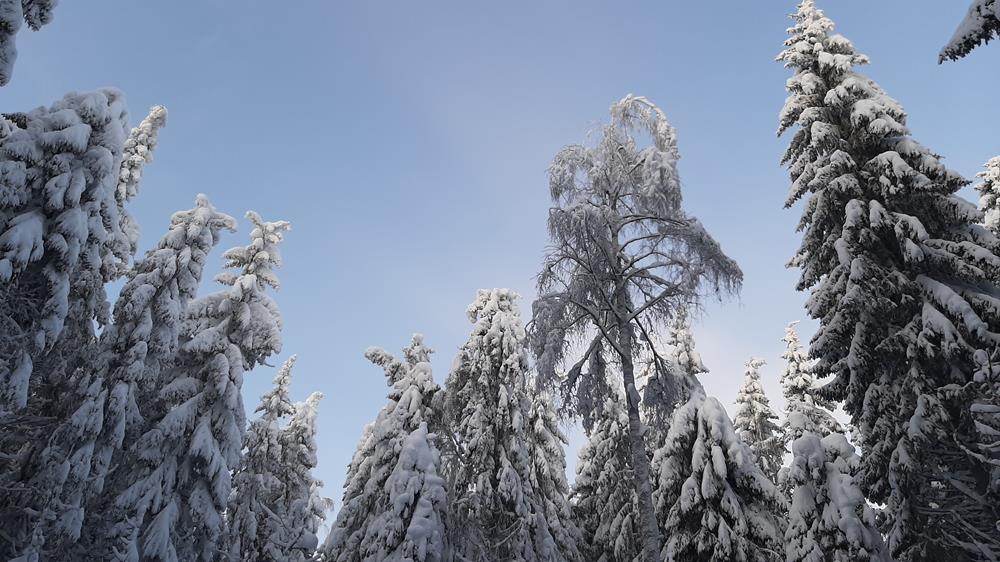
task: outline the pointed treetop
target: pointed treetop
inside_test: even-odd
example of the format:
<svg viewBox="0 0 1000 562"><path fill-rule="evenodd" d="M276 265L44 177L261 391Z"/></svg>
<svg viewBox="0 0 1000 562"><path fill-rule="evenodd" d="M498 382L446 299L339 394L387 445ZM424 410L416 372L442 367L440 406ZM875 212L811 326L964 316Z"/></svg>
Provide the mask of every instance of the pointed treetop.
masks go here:
<svg viewBox="0 0 1000 562"><path fill-rule="evenodd" d="M500 288L496 289L478 289L476 299L467 307L467 315L470 321L474 323L484 316L488 316L485 312L500 310L498 311L511 312L519 315L518 307L515 305L519 294L509 289Z"/></svg>
<svg viewBox="0 0 1000 562"><path fill-rule="evenodd" d="M796 328L799 321L792 321L786 326L785 335L781 340L786 344L786 348L781 357L786 361L786 366L782 376L783 394L787 400L800 399L810 393L814 380L811 372L808 357L802 348Z"/></svg>
<svg viewBox="0 0 1000 562"><path fill-rule="evenodd" d="M670 337L669 344L672 348L671 356L686 374L691 376L708 373L709 369L705 366L699 353L695 348L694 338L691 333L691 325L689 317L689 310L686 305L678 308L674 321L670 329Z"/></svg>
<svg viewBox="0 0 1000 562"><path fill-rule="evenodd" d="M419 363L426 363L430 362L430 355L435 351L425 345L423 335L416 332L411 338L411 342L403 351L409 367L413 367Z"/></svg>
<svg viewBox="0 0 1000 562"><path fill-rule="evenodd" d="M753 357L747 361L745 365L745 374L750 375L750 374L757 375L759 369L766 365L766 361L762 358L757 357Z"/></svg>
<svg viewBox="0 0 1000 562"><path fill-rule="evenodd" d="M152 154L157 145L157 138L159 129L166 125L167 111L163 105L152 106L149 113L140 123L137 127L132 129L125 143L119 179L116 193L116 197L119 202L127 201L133 198L137 192L144 165L152 160Z"/></svg>
<svg viewBox="0 0 1000 562"><path fill-rule="evenodd" d="M282 417L293 414L296 410L290 399L290 388L292 376L292 370L298 355L292 355L283 363L273 381L273 388L261 396L261 402L255 411L262 413L262 417L268 421L274 421Z"/></svg>
<svg viewBox="0 0 1000 562"><path fill-rule="evenodd" d="M804 108L817 105L821 102L825 81L821 75L828 72L850 72L854 66L867 64L869 60L867 56L856 52L852 43L841 35L832 34L835 24L810 0L800 3L798 12L790 17L797 22L787 30L789 36L784 43L786 48L775 58L786 67L796 70L796 74L788 81L787 88L791 93L781 113L778 134L782 134L797 123Z"/></svg>
<svg viewBox="0 0 1000 562"><path fill-rule="evenodd" d="M319 391L314 391L309 395L305 401L297 403L295 407L295 413L292 420L310 420L314 419L318 410L318 403L324 398L324 394Z"/></svg>
<svg viewBox="0 0 1000 562"><path fill-rule="evenodd" d="M366 350L365 357L374 364L383 368L387 381L387 385L391 387L408 373L408 369L420 363L429 363L432 350L424 344L422 334L414 333L411 339L411 343L402 350L406 361L406 365L381 347L371 347Z"/></svg>
<svg viewBox="0 0 1000 562"><path fill-rule="evenodd" d="M277 289L280 284L272 269L281 265L282 262L278 244L283 240L283 233L291 228L288 221L265 222L255 211L248 211L245 216L254 224L249 245L228 250L224 255L226 262L225 267L238 269L242 272L238 275L231 272L222 273L216 278L220 283L234 286L238 283L244 288L254 287L262 289L266 286Z"/></svg>
<svg viewBox="0 0 1000 562"><path fill-rule="evenodd" d="M211 241L213 245L218 242L219 231L226 230L231 232L236 230L236 221L233 217L217 211L210 202L207 196L203 194L198 194L195 201L195 207L191 209L174 213L171 218L170 231L161 243L161 247L179 248L184 241L200 236L206 226L211 236Z"/></svg>

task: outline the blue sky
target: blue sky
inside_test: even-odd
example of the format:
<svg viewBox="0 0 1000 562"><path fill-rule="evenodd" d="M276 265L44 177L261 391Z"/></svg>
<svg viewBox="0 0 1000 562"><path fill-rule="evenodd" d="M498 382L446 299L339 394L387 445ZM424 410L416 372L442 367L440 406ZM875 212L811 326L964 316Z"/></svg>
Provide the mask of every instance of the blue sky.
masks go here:
<svg viewBox="0 0 1000 562"><path fill-rule="evenodd" d="M580 141L606 118L608 105L629 93L647 96L662 107L679 132L686 208L701 219L745 272L745 286L739 299L710 306L694 331L710 373L703 379L709 391L731 405L747 358L756 354L770 361L764 372L776 406L784 324L803 317L804 295L794 291L796 272L783 268L797 245L797 212L782 209L789 180L778 163L786 142L774 136L787 73L773 58L781 48L794 2L642 2L295 2L146 2L107 0L100 2L61 2L52 25L18 36L20 54L12 83L0 91L3 111L23 110L54 101L68 91L113 85L125 91L135 123L153 103L169 107L169 123L132 210L142 226L144 249L157 241L174 210L190 208L197 193L206 192L219 209L239 217L247 208L294 224L284 246L283 288L275 295L286 322L283 357L297 352L294 395L301 400L313 389L326 393L320 416L320 476L337 499L345 468L364 424L374 419L386 392L381 372L362 357L368 345L398 351L418 330L437 351L433 364L440 382L470 328L464 311L479 287L511 287L521 293L526 316L546 240L547 164L561 145ZM965 2L928 0L828 0L819 4L872 63L865 71L907 108L914 137L946 157L947 164L971 179L989 157L1000 154L1000 45L981 48L960 62L937 66L936 56L965 11ZM247 377L244 388L249 408L269 385L275 369L260 368ZM245 243L249 225L242 220L240 233L226 236L211 265L217 272L222 248ZM815 325L803 323L805 338Z"/></svg>

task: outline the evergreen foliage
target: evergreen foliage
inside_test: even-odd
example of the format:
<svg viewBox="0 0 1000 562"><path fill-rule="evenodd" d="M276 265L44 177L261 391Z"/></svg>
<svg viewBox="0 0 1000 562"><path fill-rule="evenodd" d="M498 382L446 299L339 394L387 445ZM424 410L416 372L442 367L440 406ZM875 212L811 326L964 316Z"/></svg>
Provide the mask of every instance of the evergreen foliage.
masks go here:
<svg viewBox="0 0 1000 562"><path fill-rule="evenodd" d="M981 213L954 193L968 182L944 166L939 157L910 137L904 110L873 81L854 70L868 61L846 38L832 33L833 23L809 0L802 1L784 51L777 58L795 73L787 83L790 95L781 114L779 132L796 128L785 156L792 182L788 205L804 199L801 246L790 264L801 269L799 288L811 291L806 309L821 324L809 350L817 370L835 377L824 388L824 395L844 402L862 450L858 481L869 500L887 504L889 548L899 562L926 559L1000 557L1000 538L996 532L995 506L999 504L989 461L972 451L977 429L962 389L973 382L976 353L1000 343L1000 310L995 279L1000 279L1000 242L980 224Z"/></svg>

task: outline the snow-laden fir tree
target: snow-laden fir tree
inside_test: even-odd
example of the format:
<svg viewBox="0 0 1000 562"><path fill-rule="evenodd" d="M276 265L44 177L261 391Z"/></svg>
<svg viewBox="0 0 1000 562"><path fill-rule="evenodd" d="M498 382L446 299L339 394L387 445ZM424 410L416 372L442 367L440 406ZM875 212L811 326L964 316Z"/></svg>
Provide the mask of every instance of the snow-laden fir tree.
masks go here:
<svg viewBox="0 0 1000 562"><path fill-rule="evenodd" d="M833 403L819 395L817 384L811 361L802 346L796 328L798 321L789 322L782 340L787 346L782 355L786 365L781 377L782 390L785 401L785 416L781 426L781 433L786 450L790 450L791 443L800 437L804 431L815 432L821 437L834 432L842 432L840 425L832 415Z"/></svg>
<svg viewBox="0 0 1000 562"><path fill-rule="evenodd" d="M66 380L81 363L88 363L94 355L94 323L106 324L108 307L102 283L115 277L121 256L114 255L115 240L122 237L115 189L126 133L126 115L122 93L109 89L83 94L69 94L49 108L39 108L20 116L20 125L12 128L0 143L0 167L4 181L0 190L0 324L0 411L61 416L75 404L62 405L69 389ZM32 407L24 411L31 393Z"/></svg>
<svg viewBox="0 0 1000 562"><path fill-rule="evenodd" d="M781 539L785 525L782 515L786 506L775 485L756 464L753 452L739 437L723 406L714 398L706 397L701 389L692 383L689 400L675 411L665 445L654 457L657 481L655 498L658 518L665 538L661 560L672 562L704 561L776 562L781 559Z"/></svg>
<svg viewBox="0 0 1000 562"><path fill-rule="evenodd" d="M22 22L27 24L30 29L37 31L52 20L52 13L59 0L0 0L0 87L4 86L10 81L17 56L16 35L21 28Z"/></svg>
<svg viewBox="0 0 1000 562"><path fill-rule="evenodd" d="M221 273L216 279L229 288L189 303L182 331L183 337L176 362L165 376L161 396L168 402L168 410L134 445L134 458L129 479L131 484L116 501L123 513L116 532L120 544L114 544L116 557L131 560L215 560L222 555L226 524L223 514L231 493L231 473L240 463L245 432L245 412L240 392L244 374L280 349L281 313L265 289L279 287L273 269L282 263L278 246L289 226L287 222L264 222L255 212L246 213L254 226L249 245L225 252L226 266L238 271Z"/></svg>
<svg viewBox="0 0 1000 562"><path fill-rule="evenodd" d="M26 488L40 492L33 509L38 515L27 520L35 531L31 551L39 553L46 542L48 551L67 555L83 529L99 534L106 511L101 495L114 467L123 467L123 446L135 441L144 431L146 417L156 410L155 393L161 369L170 364L177 349L183 310L196 293L208 252L218 242L220 230L234 228L233 219L214 210L204 196L198 196L195 209L174 214L168 233L133 269L116 302L112 323L101 336L100 351L91 369L79 377L83 400L75 411L51 432L38 458ZM86 540L78 549L83 550L90 548Z"/></svg>
<svg viewBox="0 0 1000 562"><path fill-rule="evenodd" d="M461 349L447 380L442 424L450 436L445 465L449 491L450 547L456 558L473 562L500 560L521 560L527 562L549 560L566 560L567 553L552 552L554 545L542 511L545 498L541 490L535 489L530 440L534 435L528 425L531 421L532 403L529 386L529 366L524 328L516 301L517 295L508 289L480 290L467 312L475 327Z"/></svg>
<svg viewBox="0 0 1000 562"><path fill-rule="evenodd" d="M790 95L781 114L779 132L796 129L783 160L789 167L792 182L788 205L803 199L802 244L790 264L801 269L799 288L811 290L806 309L820 324L810 349L817 371L835 376L824 388L825 395L843 401L861 447L860 486L870 501L886 504L890 552L898 561L1000 557L1000 539L991 507L1000 503L989 463L970 446L978 438L966 393L955 391L972 382L976 350L992 350L1000 339L1000 303L997 299L1000 264L998 239L979 223L983 217L973 205L954 195L967 181L943 166L940 158L909 136L904 109L874 82L853 69L867 61L846 38L832 33L833 23L809 0L801 3L784 50L777 58L795 73L787 83Z"/></svg>
<svg viewBox="0 0 1000 562"><path fill-rule="evenodd" d="M777 475L782 465L785 451L783 438L779 427L775 422L777 415L771 407L763 387L759 369L767 363L762 358L752 358L745 364L744 381L737 394L736 401L737 409L734 422L736 432L744 442L748 444L754 455L758 464L763 471L773 482L777 482Z"/></svg>
<svg viewBox="0 0 1000 562"><path fill-rule="evenodd" d="M399 361L381 348L370 348L365 356L384 370L390 389L387 402L370 428L366 428L345 480L342 505L331 530L316 558L324 562L439 562L445 557L445 526L447 495L440 469L440 457L434 442L434 435L428 432L428 423L435 415L430 406L439 388L433 380L429 357L431 350L424 345L421 336L415 335L411 343L404 351L405 361Z"/></svg>
<svg viewBox="0 0 1000 562"><path fill-rule="evenodd" d="M6 492L0 499L0 520L10 532L0 539L0 551L21 552L27 539L37 544L44 539L44 531L27 518L39 516L53 490L36 486L38 476L49 462L43 456L49 435L75 412L87 393L94 356L99 355L95 325L107 325L109 308L103 284L117 276L122 261L131 257L115 252L123 236L118 223L121 211L113 195L126 135L126 117L122 93L111 89L82 94L70 94L48 108L39 108L3 122L0 146L0 306L0 434L5 453L0 456L0 484ZM32 529L31 538L16 529Z"/></svg>
<svg viewBox="0 0 1000 562"><path fill-rule="evenodd" d="M622 399L606 398L588 434L587 442L579 454L575 481L572 489L573 513L583 535L582 549L585 560L597 562L631 562L639 559L641 550L638 502L632 477L633 471L628 439L628 417L621 405Z"/></svg>
<svg viewBox="0 0 1000 562"><path fill-rule="evenodd" d="M979 206L984 215L985 226L995 235L1000 236L1000 155L989 160L985 165L985 169L976 175L983 180L980 184L975 186L980 195Z"/></svg>
<svg viewBox="0 0 1000 562"><path fill-rule="evenodd" d="M967 55L977 47L990 41L1000 35L1000 3L995 0L972 0L966 15L953 34L951 38L939 54L939 64L948 60L957 60Z"/></svg>
<svg viewBox="0 0 1000 562"><path fill-rule="evenodd" d="M285 534L283 541L286 547L287 557L278 559L290 562L304 562L313 558L318 546L318 532L332 503L319 492L323 483L312 474L317 464L316 422L319 402L324 394L314 391L305 401L295 404L293 414L281 437L283 465L282 478L284 491L282 508L285 514L283 527Z"/></svg>
<svg viewBox="0 0 1000 562"><path fill-rule="evenodd" d="M619 365L629 427L627 438L633 466L633 482L638 499L643 562L657 562L659 535L652 504L649 468L634 362L643 349L655 349L653 335L680 307L695 302L705 291L719 294L737 290L743 274L696 219L682 211L676 137L663 112L645 98L629 95L611 107L611 117L594 146L570 145L561 150L550 167L550 189L554 206L549 213L550 246L538 282L538 297L533 306L532 344L543 383L559 386L564 392L567 406L586 419L604 398L596 393L607 373L583 370L593 354L605 355ZM557 371L580 337L587 340L582 356L562 377Z"/></svg>
<svg viewBox="0 0 1000 562"><path fill-rule="evenodd" d="M296 357L292 355L280 368L272 388L261 397L260 403L255 410L261 415L250 423L244 442L245 452L232 476L232 489L226 510L227 528L225 550L230 560L284 560L288 550L285 543L286 512L284 506L285 491L281 477L285 471L282 424L294 411L289 394L292 372Z"/></svg>
<svg viewBox="0 0 1000 562"><path fill-rule="evenodd" d="M573 515L569 500L570 488L566 474L566 448L568 441L560 426L556 408L547 393L541 392L534 395L528 421L528 451L531 464L530 484L534 491L534 508L535 548L540 560L575 562L588 560L582 556L583 536Z"/></svg>
<svg viewBox="0 0 1000 562"><path fill-rule="evenodd" d="M688 398L688 385L698 375L708 371L695 347L695 343L691 333L687 306L681 306L670 326L664 352L653 348L641 362L642 377L645 381L642 391L643 418L647 426L647 449L651 454L663 446L673 412L677 405L686 402Z"/></svg>
<svg viewBox="0 0 1000 562"><path fill-rule="evenodd" d="M525 336L513 292L504 289L480 291L466 313L475 326L467 342L462 347L446 382L445 404L442 424L451 435L453 443L446 447L446 469L449 491L450 547L458 559L477 562L495 559L533 560L537 558L532 543L532 514L529 459L527 449L526 428L529 407L527 383L529 366L524 342Z"/></svg>
<svg viewBox="0 0 1000 562"><path fill-rule="evenodd" d="M785 538L785 562L887 562L891 560L876 525L875 516L854 478L860 460L853 448L842 433L832 433L822 437L808 429L799 427L796 432L800 435L792 444L793 457L789 468L783 473L784 485L792 491Z"/></svg>

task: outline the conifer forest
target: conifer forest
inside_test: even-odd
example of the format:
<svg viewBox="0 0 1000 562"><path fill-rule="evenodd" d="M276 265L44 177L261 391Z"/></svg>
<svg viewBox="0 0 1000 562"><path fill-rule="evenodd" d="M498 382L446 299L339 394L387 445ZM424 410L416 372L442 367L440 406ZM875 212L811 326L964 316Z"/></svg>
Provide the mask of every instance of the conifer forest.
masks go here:
<svg viewBox="0 0 1000 562"><path fill-rule="evenodd" d="M432 357L435 325L399 329L376 318L324 322L325 339L382 322L385 339L414 333L405 347L354 349L370 363L366 371L323 373L303 361L324 351L300 344L282 315L283 301L378 301L382 282L368 264L295 252L299 223L327 221L321 211L279 214L265 202L240 215L240 186L194 185L186 210L160 209L166 231L140 224L134 209L147 194L142 177L186 165L161 151L173 141L167 106L130 114L124 91L111 87L78 91L14 108L4 94L37 62L32 50L56 48L53 23L69 11L70 0L0 0L0 561L253 562L1000 562L1000 155L965 178L911 130L900 92L881 87L875 64L824 11L823 0L787 1L787 32L766 63L785 72L771 110L742 97L740 83L719 97L748 115L766 112L772 128L753 133L783 143L769 166L780 171L784 185L741 185L728 192L784 209L798 224L783 234L796 248L785 259L797 282L782 293L802 314L754 325L781 349L731 357L737 370L711 373L695 339L719 307L741 307L748 260L726 252L734 235L685 203L689 190L722 188L685 183L679 171L684 135L667 117L678 111L624 85L606 113L596 107L588 136L564 138L530 189L547 191L548 208L535 210L523 227L546 231L544 245L510 249L535 261L531 290L465 286L465 342ZM886 33L910 44L932 43L940 59L913 59L890 69L927 76L986 54L1000 36L1000 0L940 2L939 10L960 23L946 43L885 24ZM246 115L258 137L185 118L194 135L226 136L234 154L246 143L302 144L303 160L325 158L296 134L312 117L295 109L296 84L287 84L283 110ZM323 135L366 144L377 166L404 166L406 140L370 134L346 122ZM371 261L430 255L419 243L360 235L347 241L370 249ZM282 287L282 254L330 263L311 286ZM390 274L405 279L409 300L433 299L424 290L466 264L439 264L439 279L420 276L400 261ZM741 144L759 142L718 131L717 166L742 166ZM320 476L330 431L356 443L354 454ZM722 2L718 22L700 22L704 42L724 42L730 29ZM402 229L417 232L448 219L443 208L438 217L416 212ZM324 186L275 185L271 198L304 197ZM56 55L87 71L89 41ZM380 378L379 403L372 408L354 382ZM338 290L341 278L367 276L365 295ZM376 188L362 183L337 187L339 205L352 206L352 193ZM736 401L710 392L709 377L727 377ZM381 211L360 206L351 211L378 230ZM670 50L667 36L623 39ZM262 60L258 80L282 75L281 66ZM840 12L865 10L868 3L824 1ZM296 162L246 160L244 166L295 168ZM364 427L346 418L347 408L363 408ZM489 239L486 226L451 237ZM1000 122L994 122L991 149L1000 153ZM93 2L87 11L112 11L113 3ZM940 37L948 38L954 23L943 16ZM455 320L463 311L442 308L435 314ZM328 112L372 112L372 108L327 108ZM454 213L490 213L455 204ZM405 104L373 112L409 112ZM324 236L323 224L302 236Z"/></svg>

